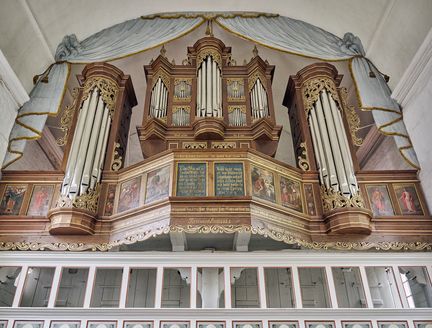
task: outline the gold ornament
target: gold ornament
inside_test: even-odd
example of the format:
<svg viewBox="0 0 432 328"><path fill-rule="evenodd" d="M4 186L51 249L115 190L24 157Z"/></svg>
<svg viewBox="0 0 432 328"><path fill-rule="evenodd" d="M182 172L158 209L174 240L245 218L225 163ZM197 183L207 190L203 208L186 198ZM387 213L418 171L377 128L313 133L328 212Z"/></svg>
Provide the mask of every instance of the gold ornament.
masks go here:
<svg viewBox="0 0 432 328"><path fill-rule="evenodd" d="M71 105L67 106L66 107L62 114L60 122L60 129L63 131L64 135L60 138L56 140L57 145L62 146L66 145L70 129L72 124L75 111L78 93L78 88L74 88L72 92L73 101Z"/></svg>
<svg viewBox="0 0 432 328"><path fill-rule="evenodd" d="M323 206L324 212L329 212L335 209L342 208L352 207L353 208L365 208L364 201L362 197L359 192L357 195L353 195L349 198L345 197L340 191L335 191L331 188L326 190L325 186L321 186L321 195Z"/></svg>
<svg viewBox="0 0 432 328"><path fill-rule="evenodd" d="M300 144L301 154L302 155L298 156L298 166L304 171L308 171L310 170L310 166L307 153L307 149L306 142L301 142Z"/></svg>
<svg viewBox="0 0 432 328"><path fill-rule="evenodd" d="M354 145L359 146L363 145L363 139L357 136L357 132L360 128L360 122L361 124L360 118L356 112L354 106L349 106L347 102L347 100L348 92L346 88L341 88L341 96L342 104L347 120L350 131L351 137Z"/></svg>
<svg viewBox="0 0 432 328"><path fill-rule="evenodd" d="M122 166L122 156L120 156L119 151L120 150L121 150L121 144L116 142L115 144L112 161L111 166L112 171L118 171Z"/></svg>
<svg viewBox="0 0 432 328"><path fill-rule="evenodd" d="M218 67L222 67L222 59L220 53L212 49L203 49L198 53L197 58L197 67L199 67L202 62L209 56L211 56L214 61L220 66Z"/></svg>
<svg viewBox="0 0 432 328"><path fill-rule="evenodd" d="M100 95L107 108L109 109L109 114L111 118L113 117L115 106L116 101L119 89L117 83L110 79L105 77L97 76L92 76L86 80L83 90L83 94L81 99L81 103L89 97L91 91L96 87L100 91Z"/></svg>
<svg viewBox="0 0 432 328"><path fill-rule="evenodd" d="M320 92L324 89L331 93L334 100L340 104L339 98L337 92L336 86L334 83L334 81L327 77L318 77L313 79L309 80L304 84L302 89L304 106L305 108L306 116L308 116L309 112L313 107L314 103L319 99Z"/></svg>

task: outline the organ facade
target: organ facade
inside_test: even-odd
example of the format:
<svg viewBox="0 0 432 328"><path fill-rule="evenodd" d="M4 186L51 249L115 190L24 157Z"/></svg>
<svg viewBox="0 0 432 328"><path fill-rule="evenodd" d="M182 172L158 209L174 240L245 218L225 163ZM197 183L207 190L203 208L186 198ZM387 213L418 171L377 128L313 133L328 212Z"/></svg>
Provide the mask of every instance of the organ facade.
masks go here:
<svg viewBox="0 0 432 328"><path fill-rule="evenodd" d="M4 171L0 185L0 328L41 328L45 325L67 324L67 328L159 327L164 328L397 328L429 328L432 303L432 261L427 253L417 253L413 259L395 251L429 251L432 247L432 224L416 170L369 171L361 169L355 151L361 143L358 114L347 98L347 91L342 85L343 77L331 63L317 62L287 76L285 96L280 102L289 118L297 165L293 166L275 159L283 126L278 125L272 88L275 66L260 57L255 47L252 58L239 65L232 57L231 48L212 35L200 39L187 49L187 59L177 64L169 59L163 46L159 56L143 67L147 85L144 93L142 122L136 129L144 160L129 166L124 163L128 152L132 110L137 101L131 77L111 63L89 63L77 77L79 84L73 103L62 111L63 137L59 144L64 152L61 169L48 171Z"/></svg>

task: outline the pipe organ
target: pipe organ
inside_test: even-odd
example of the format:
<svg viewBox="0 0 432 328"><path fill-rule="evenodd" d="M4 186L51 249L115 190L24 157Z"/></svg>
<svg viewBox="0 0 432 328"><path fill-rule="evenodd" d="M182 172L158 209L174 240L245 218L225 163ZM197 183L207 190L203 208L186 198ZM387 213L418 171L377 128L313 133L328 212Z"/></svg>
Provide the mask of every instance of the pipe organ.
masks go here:
<svg viewBox="0 0 432 328"><path fill-rule="evenodd" d="M180 66L169 61L163 47L160 55L148 65L144 67L148 87L145 100L143 124L137 129L144 157L149 157L168 149L189 149L195 142L201 148L219 148L224 141L231 148L253 148L273 157L277 148L281 127L276 125L271 86L274 68L259 57L256 50L251 60L240 66L231 58L231 48L226 46L222 41L212 36L208 36L199 40L191 47L187 48L187 58Z"/></svg>
<svg viewBox="0 0 432 328"><path fill-rule="evenodd" d="M137 104L130 77L124 74L114 66L104 63L94 63L86 66L82 74L78 78L81 85L75 102L74 115L71 128L72 133L68 137L63 165L65 173L57 205L60 210L59 218L61 215L61 209L75 209L84 210L96 213L101 179L104 170L119 170L122 166L128 138L131 113L131 108ZM59 231L69 225L65 222L56 226L52 221L50 232ZM161 96L163 93L162 83L158 83Z"/></svg>
<svg viewBox="0 0 432 328"><path fill-rule="evenodd" d="M348 222L339 222L337 217L331 214L343 207L349 210L362 211L365 207L357 182L356 173L359 169L355 155L353 140L347 137L356 134L345 113L348 109L346 103L346 93L343 88L339 87L342 77L332 65L325 63L317 63L304 68L295 75L290 77L284 100L284 105L289 108L289 113L294 144L299 160L299 167L304 170L317 171L320 183L320 190L315 191L321 194L323 211L337 226L343 225L350 226L351 231L370 232L369 213L363 213L355 224ZM349 129L353 130L348 134ZM351 116L356 114L351 112Z"/></svg>

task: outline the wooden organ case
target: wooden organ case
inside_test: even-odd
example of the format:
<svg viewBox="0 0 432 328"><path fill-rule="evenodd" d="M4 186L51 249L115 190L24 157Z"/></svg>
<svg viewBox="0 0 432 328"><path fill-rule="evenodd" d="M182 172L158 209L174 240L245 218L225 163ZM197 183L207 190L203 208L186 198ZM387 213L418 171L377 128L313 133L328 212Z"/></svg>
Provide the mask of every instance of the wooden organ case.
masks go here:
<svg viewBox="0 0 432 328"><path fill-rule="evenodd" d="M239 67L231 57L231 49L220 40L209 35L197 41L194 46L187 49L187 59L180 66L169 62L163 50L156 59L144 67L147 83L143 125L137 129L144 157L146 158L168 149L225 149L252 148L270 156L275 155L282 127L276 125L271 84L275 68L260 58L256 51L250 62Z"/></svg>
<svg viewBox="0 0 432 328"><path fill-rule="evenodd" d="M338 74L336 68L328 63L317 63L308 66L299 71L296 75L290 77L283 104L288 107L294 146L299 160L298 167L305 171L317 171L319 176L320 192L322 202L324 218L330 233L350 233L369 234L372 228L371 223L372 213L366 208L356 176L359 170L353 142L358 142L353 120L355 116L354 109L346 105L346 89L339 87L343 76Z"/></svg>

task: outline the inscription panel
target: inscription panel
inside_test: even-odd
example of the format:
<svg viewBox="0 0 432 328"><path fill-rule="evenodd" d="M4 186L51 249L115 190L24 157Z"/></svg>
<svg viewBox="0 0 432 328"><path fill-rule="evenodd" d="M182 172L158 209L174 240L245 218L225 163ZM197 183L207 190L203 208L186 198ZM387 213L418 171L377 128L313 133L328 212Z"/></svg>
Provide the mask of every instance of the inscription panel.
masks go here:
<svg viewBox="0 0 432 328"><path fill-rule="evenodd" d="M176 195L184 197L205 197L207 193L206 192L206 174L207 168L205 163L177 163L177 182Z"/></svg>
<svg viewBox="0 0 432 328"><path fill-rule="evenodd" d="M224 197L243 196L245 195L244 188L244 184L243 163L215 163L215 195L217 196Z"/></svg>

